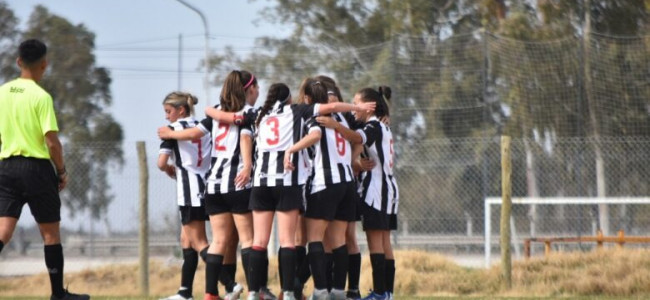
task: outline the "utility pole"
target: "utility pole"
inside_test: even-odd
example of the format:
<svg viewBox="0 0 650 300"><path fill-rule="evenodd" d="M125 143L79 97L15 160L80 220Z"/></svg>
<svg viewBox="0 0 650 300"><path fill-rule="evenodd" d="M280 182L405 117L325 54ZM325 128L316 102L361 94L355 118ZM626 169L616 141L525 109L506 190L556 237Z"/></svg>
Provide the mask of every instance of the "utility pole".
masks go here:
<svg viewBox="0 0 650 300"><path fill-rule="evenodd" d="M205 38L205 50L204 65L205 69L204 78L204 85L206 100L206 105L211 107L210 100L209 73L208 69L209 53L209 31L208 26L207 19L201 10L190 4L184 0L176 0L198 14L203 22Z"/></svg>

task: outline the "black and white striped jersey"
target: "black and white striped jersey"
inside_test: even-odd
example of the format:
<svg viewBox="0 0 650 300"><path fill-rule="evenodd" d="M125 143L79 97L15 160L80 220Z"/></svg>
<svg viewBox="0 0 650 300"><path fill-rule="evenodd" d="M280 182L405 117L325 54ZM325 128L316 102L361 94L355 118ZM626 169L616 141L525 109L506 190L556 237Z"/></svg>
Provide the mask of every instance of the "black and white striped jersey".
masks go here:
<svg viewBox="0 0 650 300"><path fill-rule="evenodd" d="M387 214L396 214L398 210L399 200L399 193L397 184L393 172L394 159L393 142L392 134L389 127L382 123L375 117L372 116L366 123L363 129L356 130L363 137L364 150L367 156L376 163L375 167L371 170L362 173L360 177L360 191L361 199L370 206Z"/></svg>
<svg viewBox="0 0 650 300"><path fill-rule="evenodd" d="M309 174L309 164L306 158L306 149L293 154L292 161L295 167L293 171L285 171L283 163L286 150L303 137L303 130L306 120L310 117L318 114L320 104L307 105L301 104L289 104L278 100L267 114L263 116L257 129L256 144L256 160L254 170L253 186L295 186L304 184Z"/></svg>
<svg viewBox="0 0 650 300"><path fill-rule="evenodd" d="M211 167L207 176L206 182L207 186L207 193L211 194L220 193L222 194L250 188L250 184L244 187L236 187L235 182L236 175L243 169L243 160L241 156L240 141L240 136L245 135L252 136L251 122L248 118L246 122L238 122L239 125L218 122L209 117L202 120L199 128L207 135L212 137L212 152ZM247 104L240 113L244 115L252 114L255 109ZM219 105L215 106L219 110Z"/></svg>
<svg viewBox="0 0 650 300"><path fill-rule="evenodd" d="M203 205L203 196L205 188L204 177L210 166L210 147L211 149L210 137L207 135L195 140L179 141L171 139L165 140L161 143L159 153L169 155L173 161L176 169L177 195L177 202L179 206L190 206L199 207ZM175 131L179 131L197 126L200 123L192 117L187 117L176 121L168 126Z"/></svg>
<svg viewBox="0 0 650 300"><path fill-rule="evenodd" d="M315 118L311 118L308 122L309 132L313 130L317 130L321 132L321 139L314 146L313 167L309 181L311 185L310 190L312 194L323 190L328 186L334 184L353 181L354 177L351 165L351 144L345 139L341 133L335 130L321 126L315 121ZM330 116L348 129L349 127L347 120L340 113L335 113Z"/></svg>

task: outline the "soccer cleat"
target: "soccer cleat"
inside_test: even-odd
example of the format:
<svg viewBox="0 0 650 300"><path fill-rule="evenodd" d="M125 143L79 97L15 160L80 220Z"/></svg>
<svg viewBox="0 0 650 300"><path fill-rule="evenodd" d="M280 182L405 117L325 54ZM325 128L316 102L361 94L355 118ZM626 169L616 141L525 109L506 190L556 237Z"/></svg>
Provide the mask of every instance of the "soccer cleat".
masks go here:
<svg viewBox="0 0 650 300"><path fill-rule="evenodd" d="M248 295L247 300L262 300L261 296L258 292L250 291L249 291Z"/></svg>
<svg viewBox="0 0 650 300"><path fill-rule="evenodd" d="M314 289L314 290L312 294L308 299L309 300L328 300L330 299L330 295L327 290L328 289Z"/></svg>
<svg viewBox="0 0 650 300"><path fill-rule="evenodd" d="M357 300L361 299L361 296L358 290L348 290L346 293L346 300Z"/></svg>
<svg viewBox="0 0 650 300"><path fill-rule="evenodd" d="M371 291L369 295L363 298L360 299L363 300L388 300L388 293L380 294L374 293L376 292Z"/></svg>
<svg viewBox="0 0 650 300"><path fill-rule="evenodd" d="M261 287L259 293L259 299L262 300L278 300L276 296L267 288L269 287Z"/></svg>
<svg viewBox="0 0 650 300"><path fill-rule="evenodd" d="M387 298L385 299L390 300L394 300L393 295L394 294L390 292L386 292Z"/></svg>
<svg viewBox="0 0 650 300"><path fill-rule="evenodd" d="M291 291L284 291L281 296L282 299L285 300L296 300L296 299L293 292Z"/></svg>
<svg viewBox="0 0 650 300"><path fill-rule="evenodd" d="M346 295L345 291L337 289L332 289L330 293L330 299L333 300L346 300Z"/></svg>
<svg viewBox="0 0 650 300"><path fill-rule="evenodd" d="M205 293L204 298L204 300L222 300L219 295L214 295L209 293Z"/></svg>
<svg viewBox="0 0 650 300"><path fill-rule="evenodd" d="M53 295L50 298L50 300L89 300L90 298L90 296L86 294L77 294L71 293L66 289L65 291L64 289L64 293L63 297L60 297L60 298Z"/></svg>
<svg viewBox="0 0 650 300"><path fill-rule="evenodd" d="M193 300L193 298L191 297L185 297L179 294L175 294L173 295L165 298L161 298L158 300Z"/></svg>
<svg viewBox="0 0 650 300"><path fill-rule="evenodd" d="M236 284L233 288L232 292L226 294L224 298L224 300L239 300L240 296L243 290L243 286L241 284L237 283Z"/></svg>

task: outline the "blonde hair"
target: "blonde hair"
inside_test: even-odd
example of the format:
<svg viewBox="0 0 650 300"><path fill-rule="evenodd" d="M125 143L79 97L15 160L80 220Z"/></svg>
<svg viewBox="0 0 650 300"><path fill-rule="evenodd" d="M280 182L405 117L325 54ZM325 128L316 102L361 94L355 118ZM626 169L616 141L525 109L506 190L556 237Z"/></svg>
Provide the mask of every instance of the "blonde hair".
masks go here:
<svg viewBox="0 0 650 300"><path fill-rule="evenodd" d="M186 111L186 116L194 115L194 107L198 102L198 98L190 93L176 91L168 94L163 101L162 105L170 105L176 108L184 107Z"/></svg>

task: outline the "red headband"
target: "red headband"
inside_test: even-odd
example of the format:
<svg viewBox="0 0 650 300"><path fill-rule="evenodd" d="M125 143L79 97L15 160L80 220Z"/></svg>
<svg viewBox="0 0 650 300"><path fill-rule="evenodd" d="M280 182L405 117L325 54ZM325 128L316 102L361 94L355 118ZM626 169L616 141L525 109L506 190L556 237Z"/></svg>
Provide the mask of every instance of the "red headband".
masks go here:
<svg viewBox="0 0 650 300"><path fill-rule="evenodd" d="M245 89L249 87L251 85L255 78L253 74L251 74L251 78L248 82L248 83L245 84L243 88Z"/></svg>

